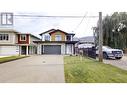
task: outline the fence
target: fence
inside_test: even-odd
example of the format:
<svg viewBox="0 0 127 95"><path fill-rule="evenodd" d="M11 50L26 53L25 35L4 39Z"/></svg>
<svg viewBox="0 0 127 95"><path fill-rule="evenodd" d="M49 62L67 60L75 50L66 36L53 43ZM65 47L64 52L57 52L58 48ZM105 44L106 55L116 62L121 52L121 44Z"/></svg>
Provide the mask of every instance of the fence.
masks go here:
<svg viewBox="0 0 127 95"><path fill-rule="evenodd" d="M79 49L79 54L83 56L86 56L96 59L96 51L95 47L91 47L93 48L85 48Z"/></svg>

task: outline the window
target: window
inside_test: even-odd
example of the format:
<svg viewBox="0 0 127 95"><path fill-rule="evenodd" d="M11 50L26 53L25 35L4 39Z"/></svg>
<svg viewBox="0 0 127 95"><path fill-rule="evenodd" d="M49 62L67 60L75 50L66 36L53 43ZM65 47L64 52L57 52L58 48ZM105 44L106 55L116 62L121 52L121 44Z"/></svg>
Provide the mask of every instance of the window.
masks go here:
<svg viewBox="0 0 127 95"><path fill-rule="evenodd" d="M9 40L9 35L7 34L0 34L0 40Z"/></svg>
<svg viewBox="0 0 127 95"><path fill-rule="evenodd" d="M21 40L22 41L26 41L26 35L22 34L21 37L20 41Z"/></svg>
<svg viewBox="0 0 127 95"><path fill-rule="evenodd" d="M71 41L71 36L69 35L67 35L67 41Z"/></svg>
<svg viewBox="0 0 127 95"><path fill-rule="evenodd" d="M45 41L50 41L50 35L45 35Z"/></svg>
<svg viewBox="0 0 127 95"><path fill-rule="evenodd" d="M61 40L61 35L55 35L55 41L61 41L62 39Z"/></svg>

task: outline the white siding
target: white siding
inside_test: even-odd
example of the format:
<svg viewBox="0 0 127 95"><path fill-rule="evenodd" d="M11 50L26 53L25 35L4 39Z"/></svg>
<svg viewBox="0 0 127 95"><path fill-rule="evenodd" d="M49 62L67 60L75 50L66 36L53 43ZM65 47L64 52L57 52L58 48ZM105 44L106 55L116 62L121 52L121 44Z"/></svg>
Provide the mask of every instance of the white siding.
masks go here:
<svg viewBox="0 0 127 95"><path fill-rule="evenodd" d="M66 47L66 54L74 54L74 49L73 44L67 44Z"/></svg>
<svg viewBox="0 0 127 95"><path fill-rule="evenodd" d="M0 30L0 34L8 34L9 36L9 40L8 41L2 40L0 40L0 44L15 44L17 39L16 36L16 34L12 32L8 33L10 32L1 32Z"/></svg>
<svg viewBox="0 0 127 95"><path fill-rule="evenodd" d="M19 46L0 46L0 56L5 56L14 55L18 55L19 53Z"/></svg>
<svg viewBox="0 0 127 95"><path fill-rule="evenodd" d="M44 33L41 37L42 41L44 41Z"/></svg>

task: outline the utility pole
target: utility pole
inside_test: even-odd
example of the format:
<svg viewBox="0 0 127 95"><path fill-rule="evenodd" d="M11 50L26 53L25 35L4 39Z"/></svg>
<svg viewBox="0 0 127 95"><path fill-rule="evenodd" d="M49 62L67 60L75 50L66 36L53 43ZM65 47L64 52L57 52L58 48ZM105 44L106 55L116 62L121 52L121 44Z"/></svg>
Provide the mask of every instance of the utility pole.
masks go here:
<svg viewBox="0 0 127 95"><path fill-rule="evenodd" d="M94 41L95 48L96 46L96 31L97 27L92 27L93 31Z"/></svg>
<svg viewBox="0 0 127 95"><path fill-rule="evenodd" d="M103 53L102 49L103 43L103 36L102 23L102 12L99 12L99 62L103 62Z"/></svg>

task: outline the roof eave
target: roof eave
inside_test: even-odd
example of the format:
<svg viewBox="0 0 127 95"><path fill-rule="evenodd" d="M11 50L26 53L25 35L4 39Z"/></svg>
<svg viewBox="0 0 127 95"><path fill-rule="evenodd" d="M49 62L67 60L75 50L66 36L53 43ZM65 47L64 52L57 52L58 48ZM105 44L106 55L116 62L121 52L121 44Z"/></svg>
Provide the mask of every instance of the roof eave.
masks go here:
<svg viewBox="0 0 127 95"><path fill-rule="evenodd" d="M79 41L32 41L35 43L63 43L70 44L74 44L78 42Z"/></svg>

